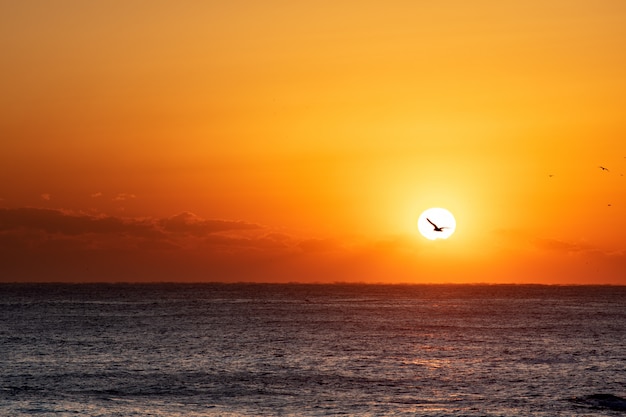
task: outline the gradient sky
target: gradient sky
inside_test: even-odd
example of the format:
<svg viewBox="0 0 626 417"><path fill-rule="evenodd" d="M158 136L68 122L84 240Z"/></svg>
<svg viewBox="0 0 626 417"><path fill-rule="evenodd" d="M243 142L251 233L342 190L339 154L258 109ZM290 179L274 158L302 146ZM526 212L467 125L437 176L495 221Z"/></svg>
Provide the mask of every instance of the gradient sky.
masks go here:
<svg viewBox="0 0 626 417"><path fill-rule="evenodd" d="M502 2L497 0L461 1L166 1L0 0L0 281L130 281L467 282L626 285L626 31L626 4L623 0ZM416 223L421 211L433 206L447 208L456 216L457 230L449 240L429 241L418 234Z"/></svg>

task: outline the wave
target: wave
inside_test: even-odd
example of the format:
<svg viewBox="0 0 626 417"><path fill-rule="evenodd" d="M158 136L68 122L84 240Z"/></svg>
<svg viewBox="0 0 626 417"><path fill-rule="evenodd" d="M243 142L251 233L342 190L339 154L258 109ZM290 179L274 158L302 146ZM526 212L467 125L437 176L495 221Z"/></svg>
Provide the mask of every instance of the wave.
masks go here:
<svg viewBox="0 0 626 417"><path fill-rule="evenodd" d="M626 411L626 399L612 394L602 393L598 393L579 397L575 397L569 400L574 403L581 406L598 409L606 409L614 411Z"/></svg>

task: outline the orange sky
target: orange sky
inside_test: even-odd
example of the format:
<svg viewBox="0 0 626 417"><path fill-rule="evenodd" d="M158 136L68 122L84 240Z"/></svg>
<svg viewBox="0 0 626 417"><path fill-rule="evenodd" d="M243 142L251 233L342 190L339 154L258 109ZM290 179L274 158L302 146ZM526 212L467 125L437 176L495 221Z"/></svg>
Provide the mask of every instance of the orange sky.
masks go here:
<svg viewBox="0 0 626 417"><path fill-rule="evenodd" d="M0 281L316 281L406 282L607 283L626 285L626 59L626 1L393 1L114 1L0 1L0 252ZM457 232L447 241L430 241L420 236L415 225L421 211L433 205L448 208L457 218Z"/></svg>

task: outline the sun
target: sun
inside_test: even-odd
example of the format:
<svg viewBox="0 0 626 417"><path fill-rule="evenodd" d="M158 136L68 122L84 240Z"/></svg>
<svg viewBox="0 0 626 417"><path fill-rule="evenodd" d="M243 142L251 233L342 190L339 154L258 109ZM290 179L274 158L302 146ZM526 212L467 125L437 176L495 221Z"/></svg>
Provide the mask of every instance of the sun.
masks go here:
<svg viewBox="0 0 626 417"><path fill-rule="evenodd" d="M418 219L417 226L420 233L426 238L430 240L442 239L446 239L454 233L456 226L456 221L451 212L443 208L429 208L422 213Z"/></svg>

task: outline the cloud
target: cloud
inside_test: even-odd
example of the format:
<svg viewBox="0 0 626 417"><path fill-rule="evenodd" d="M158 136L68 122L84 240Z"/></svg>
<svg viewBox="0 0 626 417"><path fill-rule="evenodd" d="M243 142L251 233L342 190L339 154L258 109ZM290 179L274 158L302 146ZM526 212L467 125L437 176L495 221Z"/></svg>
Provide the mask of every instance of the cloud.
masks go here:
<svg viewBox="0 0 626 417"><path fill-rule="evenodd" d="M75 214L53 209L29 208L17 208L15 209L0 209L0 232L40 231L44 233L71 236L90 234L106 235L113 234L124 234L152 238L158 236L162 233L147 220L125 219L107 216L96 216L81 214Z"/></svg>
<svg viewBox="0 0 626 417"><path fill-rule="evenodd" d="M79 213L55 209L24 207L22 208L0 208L0 233L17 233L36 232L48 234L71 236L89 235L105 236L109 235L128 236L153 239L158 238L179 239L205 237L212 234L229 232L233 233L247 231L266 231L261 225L240 221L219 220L213 219L207 220L189 212L184 212L174 216L159 219L147 218L129 218Z"/></svg>
<svg viewBox="0 0 626 417"><path fill-rule="evenodd" d="M240 281L305 282L366 281L374 282L424 280L432 282L443 276L458 277L458 263L450 264L443 258L422 253L425 249L410 235L390 236L374 240L355 237L340 239L300 236L272 229L266 226L241 220L206 219L187 211L168 217L152 218L109 216L55 209L23 207L19 208L0 208L0 281ZM604 253L589 245L549 239L537 239L533 243L538 250L514 253L516 261L510 265L516 276L536 276L559 273L567 269L570 282L583 282L590 273L605 277L605 282L619 282L626 267L625 252ZM482 277L482 270L468 271L462 277L471 272L473 278ZM555 267L546 272L546 265Z"/></svg>
<svg viewBox="0 0 626 417"><path fill-rule="evenodd" d="M165 218L128 218L116 216L104 216L53 209L25 207L21 208L0 208L0 281L24 280L39 281L91 281L218 280L266 280L270 281L319 280L332 275L333 268L341 270L356 262L358 268L365 269L362 257L358 259L331 240L301 238L284 233L278 233L262 225L238 220L206 219L187 211Z"/></svg>
<svg viewBox="0 0 626 417"><path fill-rule="evenodd" d="M209 220L205 220L190 212L183 212L174 216L159 220L158 223L165 231L180 234L190 234L198 236L218 232L238 230L243 230L260 229L259 225L248 223L241 221Z"/></svg>
<svg viewBox="0 0 626 417"><path fill-rule="evenodd" d="M36 231L49 234L57 234L69 236L86 235L121 235L145 238L169 238L178 239L204 237L217 233L247 231L251 230L256 231L265 230L261 225L241 221L211 220L204 219L190 212L184 212L171 217L158 219L146 218L128 218L112 216L102 216L52 209L24 207L12 209L6 208L0 208L0 233L13 232Z"/></svg>
<svg viewBox="0 0 626 417"><path fill-rule="evenodd" d="M124 201L137 198L138 197L134 194L124 193L119 193L111 200L116 201Z"/></svg>
<svg viewBox="0 0 626 417"><path fill-rule="evenodd" d="M617 250L608 251L584 242L571 242L554 239L544 238L536 239L533 243L538 247L550 251L556 254L560 254L568 256L575 256L579 258L584 259L590 262L596 262L600 261L603 264L622 264L626 266L626 252L622 250Z"/></svg>
<svg viewBox="0 0 626 417"><path fill-rule="evenodd" d="M559 252L572 253L593 252L598 251L590 245L580 242L575 243L566 241L548 238L538 238L533 241L534 245L540 248Z"/></svg>
<svg viewBox="0 0 626 417"><path fill-rule="evenodd" d="M50 201L51 197L51 194L47 193L44 193L40 195L41 199L45 200L46 201Z"/></svg>
<svg viewBox="0 0 626 417"><path fill-rule="evenodd" d="M611 251L604 250L598 247L585 242L573 242L555 239L545 238L537 238L532 241L535 246L536 247L550 251L558 254L573 255L591 257L621 258L626 256L626 254L623 250Z"/></svg>
<svg viewBox="0 0 626 417"><path fill-rule="evenodd" d="M91 196L93 198L98 198L104 195L100 192L95 192L97 193L92 193Z"/></svg>
<svg viewBox="0 0 626 417"><path fill-rule="evenodd" d="M238 271L247 270L249 262L274 258L292 247L290 240L277 238L260 225L246 222L215 219L204 219L190 212L185 212L166 218L129 218L113 216L101 216L54 209L25 207L21 208L0 208L0 280L51 280L103 279L142 280L136 274L146 278L159 276L163 279L173 280L199 276L220 269L227 277ZM85 271L90 271L91 277L81 277Z"/></svg>

